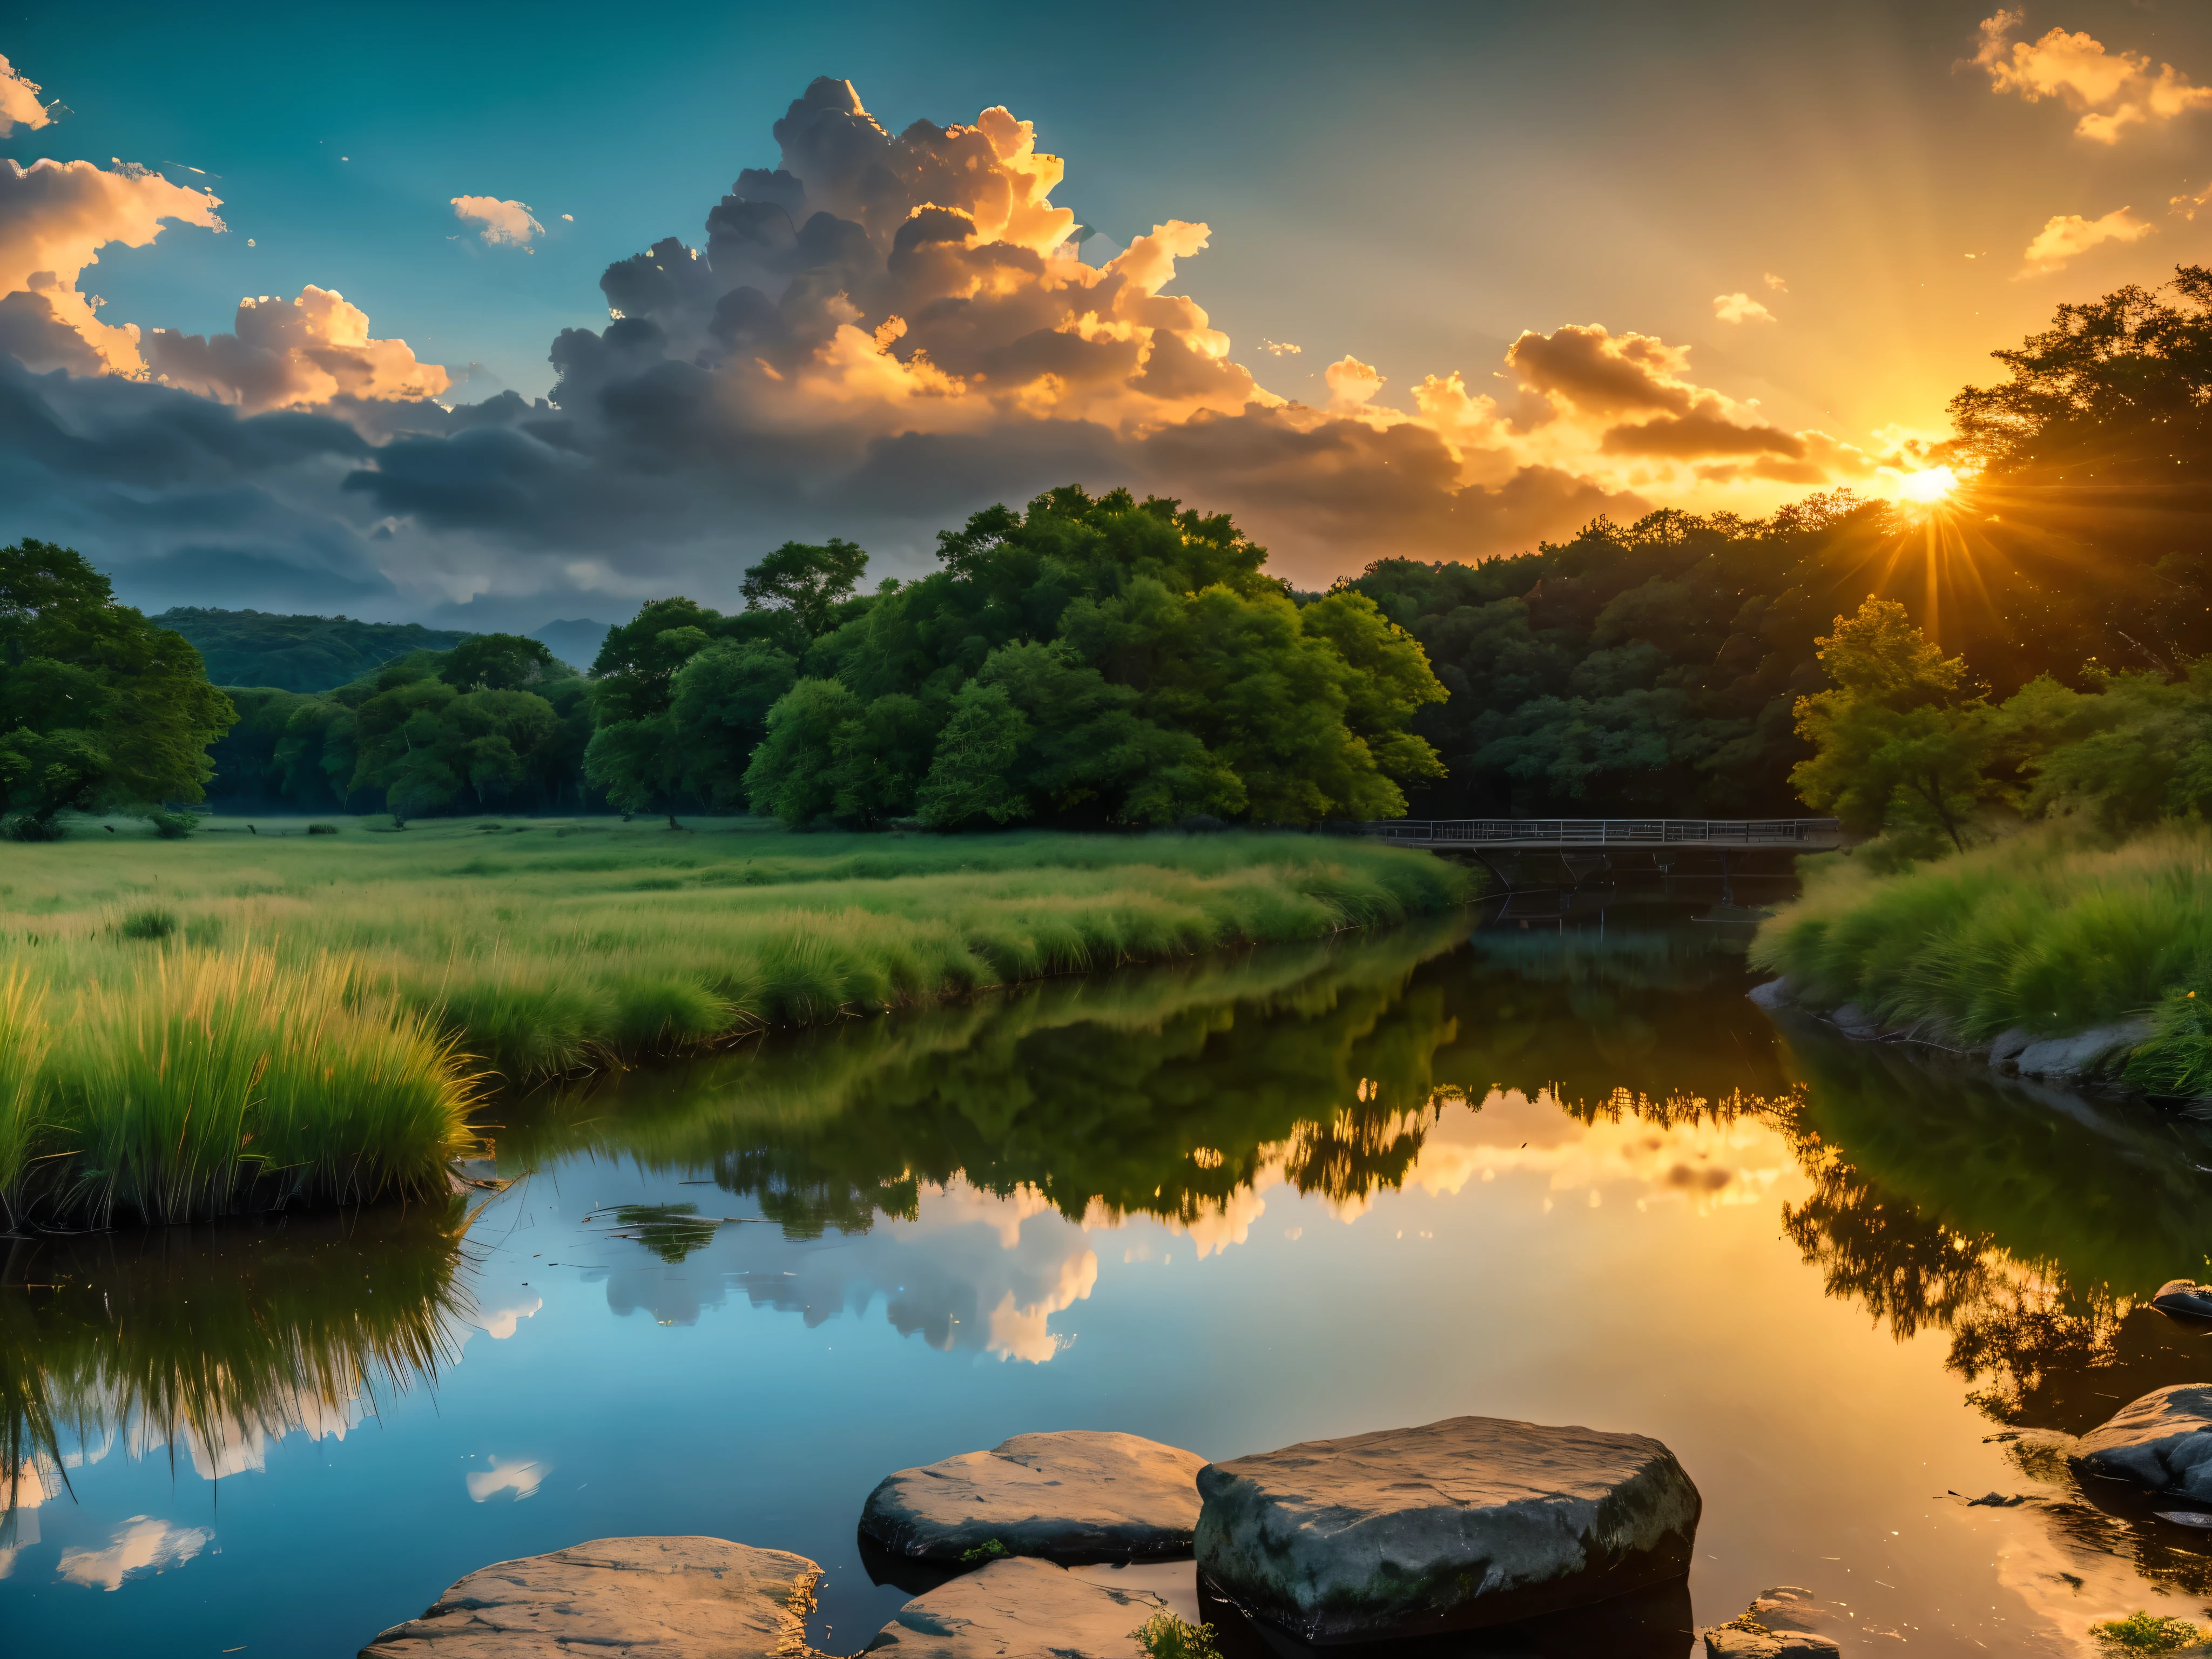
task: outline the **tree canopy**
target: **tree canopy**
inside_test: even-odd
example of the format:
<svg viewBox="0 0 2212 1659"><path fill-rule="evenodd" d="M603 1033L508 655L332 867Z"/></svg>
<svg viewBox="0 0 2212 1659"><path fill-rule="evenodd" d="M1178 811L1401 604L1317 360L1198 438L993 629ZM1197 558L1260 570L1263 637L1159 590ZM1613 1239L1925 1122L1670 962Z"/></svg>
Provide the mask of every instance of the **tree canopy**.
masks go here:
<svg viewBox="0 0 2212 1659"><path fill-rule="evenodd" d="M110 583L74 550L27 539L0 551L0 781L9 833L22 839L51 836L58 812L114 809L157 811L163 802L198 803L211 770L205 751L237 717L228 700L209 683L200 655L181 635L149 623L140 611L116 603Z"/></svg>

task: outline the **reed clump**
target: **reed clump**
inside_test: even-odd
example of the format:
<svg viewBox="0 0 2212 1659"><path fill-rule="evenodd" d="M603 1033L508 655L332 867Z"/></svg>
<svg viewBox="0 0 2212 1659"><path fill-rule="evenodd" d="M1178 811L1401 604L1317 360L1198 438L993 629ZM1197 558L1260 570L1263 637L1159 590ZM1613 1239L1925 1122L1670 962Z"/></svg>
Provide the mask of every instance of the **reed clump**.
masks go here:
<svg viewBox="0 0 2212 1659"><path fill-rule="evenodd" d="M2033 832L1896 874L1878 875L1844 858L1808 863L1805 896L1764 925L1751 952L1753 965L1793 977L1800 1001L1820 1008L1855 1001L1886 1024L1920 1026L1930 1036L1972 1046L2015 1027L2040 1036L2071 1033L2135 1019L2148 1019L2153 1035L2129 1062L2130 1080L2159 1092L2201 1093L2212 1087L2212 1024L2190 1006L2212 995L2212 830L2177 824L2117 847L2087 840L2062 828Z"/></svg>
<svg viewBox="0 0 2212 1659"><path fill-rule="evenodd" d="M1189 955L1220 946L1308 940L1451 908L1471 893L1465 873L1427 854L1296 834L1084 836L1037 832L969 837L789 835L742 821L683 834L616 823L510 824L495 838L465 819L395 833L355 822L313 839L261 819L252 838L216 820L184 843L99 836L26 849L0 893L0 981L18 986L24 1044L44 1045L15 1162L0 1164L0 1197L43 1213L174 1220L273 1201L325 1201L427 1190L465 1139L470 1067L523 1080L700 1047L769 1026L804 1025L1028 980Z"/></svg>

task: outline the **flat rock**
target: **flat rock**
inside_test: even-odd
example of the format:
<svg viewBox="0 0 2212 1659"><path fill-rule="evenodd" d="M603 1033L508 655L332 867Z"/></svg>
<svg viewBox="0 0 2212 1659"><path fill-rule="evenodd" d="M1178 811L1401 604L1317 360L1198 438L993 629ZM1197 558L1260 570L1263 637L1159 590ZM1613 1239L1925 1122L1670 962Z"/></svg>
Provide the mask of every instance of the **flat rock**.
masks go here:
<svg viewBox="0 0 2212 1659"><path fill-rule="evenodd" d="M1117 1588L1071 1573L1060 1565L1033 1559L999 1560L906 1603L862 1652L894 1654L900 1659L1144 1659L1133 1632L1168 1605L1152 1592Z"/></svg>
<svg viewBox="0 0 2212 1659"><path fill-rule="evenodd" d="M806 1558L702 1535L604 1539L480 1569L457 1582L419 1618L387 1629L361 1651L361 1659L574 1659L579 1653L649 1651L658 1659L793 1659L807 1652L804 1620L822 1571Z"/></svg>
<svg viewBox="0 0 2212 1659"><path fill-rule="evenodd" d="M1821 1632L1823 1626L1836 1627L1844 1623L1835 1610L1820 1604L1807 1589L1785 1584L1763 1590L1739 1619L1700 1632L1705 1659L1831 1659L1841 1652L1838 1641Z"/></svg>
<svg viewBox="0 0 2212 1659"><path fill-rule="evenodd" d="M2212 1287L2202 1285L2192 1280L2177 1279L2164 1284L2150 1301L2153 1308L2169 1316L2197 1321L2212 1321Z"/></svg>
<svg viewBox="0 0 2212 1659"><path fill-rule="evenodd" d="M1392 1639L1519 1620L1666 1583L1687 1573L1701 1503L1696 1489L1667 1447L1646 1437L1472 1416L1322 1442L1207 1466L1197 1476L1203 1504L1195 1537L1200 1571L1210 1590L1261 1623L1312 1644Z"/></svg>
<svg viewBox="0 0 2212 1659"><path fill-rule="evenodd" d="M1883 1029L1880 1022L1856 1001L1844 1003L1827 1015L1831 1021L1847 1034L1855 1037L1869 1037L1879 1035Z"/></svg>
<svg viewBox="0 0 2212 1659"><path fill-rule="evenodd" d="M1988 1049L1989 1060L1992 1067L2001 1069L2012 1066L2021 1053L2038 1039L2025 1028L2015 1026L1999 1034L1990 1041Z"/></svg>
<svg viewBox="0 0 2212 1659"><path fill-rule="evenodd" d="M1079 1431L1018 1434L991 1450L966 1453L926 1467L902 1470L884 1479L867 1498L860 1530L895 1555L954 1562L995 1540L1012 1554L1073 1564L1188 1559L1200 1506L1194 1480L1205 1461L1195 1454L1123 1432Z"/></svg>
<svg viewBox="0 0 2212 1659"><path fill-rule="evenodd" d="M2075 1443L2067 1460L2077 1478L2127 1481L2145 1493L2188 1500L2176 1507L2193 1510L2212 1509L2212 1384L2177 1384L2156 1390L2135 1400Z"/></svg>

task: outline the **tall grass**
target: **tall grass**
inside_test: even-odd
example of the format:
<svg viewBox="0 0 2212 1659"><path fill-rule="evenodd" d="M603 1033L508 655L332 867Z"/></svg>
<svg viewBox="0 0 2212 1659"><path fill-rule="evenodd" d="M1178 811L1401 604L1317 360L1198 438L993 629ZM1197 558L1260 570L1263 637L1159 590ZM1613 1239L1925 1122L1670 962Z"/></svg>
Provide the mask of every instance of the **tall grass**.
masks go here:
<svg viewBox="0 0 2212 1659"><path fill-rule="evenodd" d="M2176 826L2116 848L2087 844L2058 830L2029 834L1896 875L1877 876L1844 859L1811 866L1805 896L1764 925L1751 951L1753 964L1793 976L1801 1001L1825 1009L1855 1001L1883 1023L1918 1026L1937 1039L1978 1045L2013 1027L2045 1036L2150 1017L2155 1036L2130 1065L2146 1087L2154 1071L2197 1080L2187 1092L2201 1092L2212 1037L2185 1005L2212 995L2212 830Z"/></svg>
<svg viewBox="0 0 2212 1659"><path fill-rule="evenodd" d="M688 835L604 822L508 828L463 822L396 834L349 824L335 836L226 835L222 823L185 843L102 837L18 849L0 878L0 974L31 1012L15 1022L50 1051L33 1065L39 1134L0 1166L0 1194L75 1214L175 1219L272 1200L422 1191L463 1137L465 1066L487 1066L514 1079L569 1073L635 1056L683 1051L769 1025L802 1025L1040 977L1188 955L1224 945L1304 941L1448 909L1469 894L1463 872L1429 855L1363 842L1274 833L1101 837L1037 833L970 837L796 836L738 823ZM0 1023L0 1087L8 1075L10 1026Z"/></svg>

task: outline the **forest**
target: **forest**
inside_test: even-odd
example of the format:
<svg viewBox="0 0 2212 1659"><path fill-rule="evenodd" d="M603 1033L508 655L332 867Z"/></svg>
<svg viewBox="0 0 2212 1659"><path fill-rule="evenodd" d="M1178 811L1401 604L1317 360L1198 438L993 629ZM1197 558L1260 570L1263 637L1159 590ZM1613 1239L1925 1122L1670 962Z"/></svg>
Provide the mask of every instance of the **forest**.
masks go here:
<svg viewBox="0 0 2212 1659"><path fill-rule="evenodd" d="M136 803L167 822L207 797L258 809L423 816L493 811L757 812L794 827L1136 826L1221 821L1292 825L1414 815L1762 815L1833 810L1861 833L1960 844L1975 811L2088 809L2112 825L2199 811L2212 770L2212 574L2199 544L2212 392L2212 270L2184 265L2170 284L2061 307L2050 328L1996 356L2005 377L1957 394L1947 460L1967 477L1971 501L1918 509L1829 490L1757 520L1665 510L1482 563L1378 559L1321 593L1297 591L1226 515L1071 485L939 532L936 571L862 590L869 556L852 543L787 544L747 570L738 611L659 599L611 630L583 675L534 638L200 610L140 618L73 552L33 541L0 552L0 773L11 835L47 834L65 811ZM1868 648L1905 676L1870 693L1848 678Z"/></svg>

